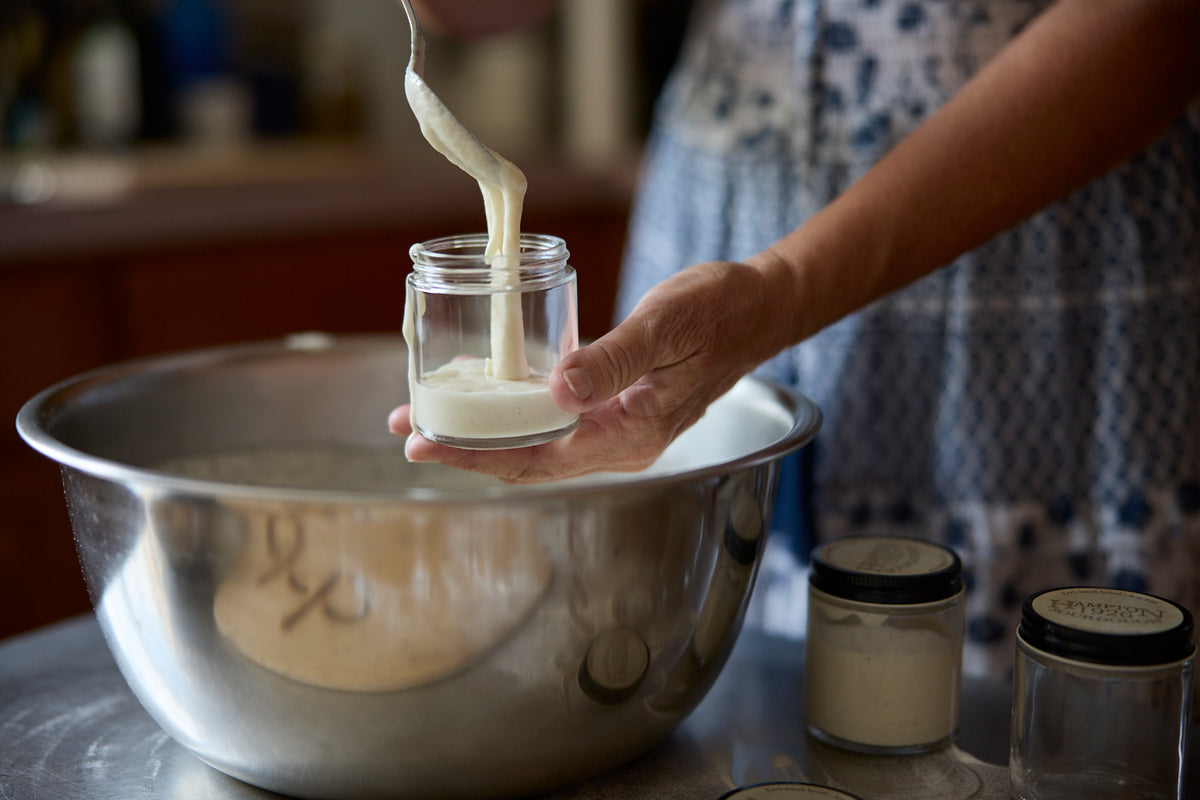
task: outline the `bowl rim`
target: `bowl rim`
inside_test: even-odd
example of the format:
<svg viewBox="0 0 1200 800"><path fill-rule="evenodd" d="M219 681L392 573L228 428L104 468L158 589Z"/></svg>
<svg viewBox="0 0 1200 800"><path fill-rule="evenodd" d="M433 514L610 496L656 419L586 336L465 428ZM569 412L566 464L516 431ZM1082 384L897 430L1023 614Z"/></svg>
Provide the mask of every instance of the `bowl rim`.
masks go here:
<svg viewBox="0 0 1200 800"><path fill-rule="evenodd" d="M795 390L753 374L739 380L763 388L793 416L792 426L785 434L764 447L740 457L690 469L670 470L639 478L639 473L596 472L583 481L553 481L515 485L496 480L495 486L458 488L402 487L386 491L252 485L192 477L124 463L67 445L47 430L46 422L67 399L135 373L176 371L186 367L255 359L282 354L326 354L334 350L389 350L404 346L398 335L304 333L275 339L229 344L126 359L77 374L56 383L35 394L20 409L15 421L18 433L29 446L60 465L98 478L143 489L151 488L197 496L217 496L248 500L315 503L327 505L371 503L481 502L572 497L607 492L615 488L645 490L717 476L762 465L799 450L813 441L823 422L823 414L814 402Z"/></svg>

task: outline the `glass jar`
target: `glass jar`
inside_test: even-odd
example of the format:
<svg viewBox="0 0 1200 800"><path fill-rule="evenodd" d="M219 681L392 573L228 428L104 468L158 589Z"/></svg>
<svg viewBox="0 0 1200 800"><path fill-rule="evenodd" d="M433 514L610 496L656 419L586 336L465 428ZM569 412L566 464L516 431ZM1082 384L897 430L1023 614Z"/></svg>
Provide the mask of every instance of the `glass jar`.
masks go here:
<svg viewBox="0 0 1200 800"><path fill-rule="evenodd" d="M958 729L964 620L961 562L955 552L938 545L910 538L866 536L844 538L815 549L810 576L805 670L806 720L809 733L822 741L848 750L878 754L905 754L931 751L950 742Z"/></svg>
<svg viewBox="0 0 1200 800"><path fill-rule="evenodd" d="M1193 622L1190 613L1176 603L1150 595L1112 589L1079 587L1052 589L1026 598L1017 634L1009 775L1015 796L1027 800L1107 800L1111 799L1174 800L1182 796L1183 758L1194 666Z"/></svg>
<svg viewBox="0 0 1200 800"><path fill-rule="evenodd" d="M568 251L562 238L535 234L521 234L519 256L486 255L487 237L483 234L439 238L415 245L410 250L414 270L408 276L404 331L409 347L409 387L413 428L424 437L446 445L474 449L500 449L538 444L566 434L577 426L578 417L559 408L550 395L547 378L559 360L578 347L578 332L575 271L567 264Z"/></svg>

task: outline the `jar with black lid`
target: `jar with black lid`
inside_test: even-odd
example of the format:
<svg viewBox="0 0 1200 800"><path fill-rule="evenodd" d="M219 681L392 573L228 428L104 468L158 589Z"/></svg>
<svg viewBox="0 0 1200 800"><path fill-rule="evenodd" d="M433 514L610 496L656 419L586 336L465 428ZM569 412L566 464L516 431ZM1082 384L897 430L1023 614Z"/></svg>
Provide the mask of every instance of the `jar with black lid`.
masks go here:
<svg viewBox="0 0 1200 800"><path fill-rule="evenodd" d="M810 578L805 676L807 729L815 737L836 746L860 752L891 754L926 752L951 742L958 728L964 618L960 560L952 550L926 541L900 537L862 536L833 541L814 550Z"/></svg>
<svg viewBox="0 0 1200 800"><path fill-rule="evenodd" d="M1017 634L1010 760L1010 776L1014 795L1025 800L1138 798L1148 800L1177 800L1182 791L1184 745L1192 690L1195 648L1191 613L1172 601L1143 593L1092 587L1072 587L1044 591L1026 598Z"/></svg>

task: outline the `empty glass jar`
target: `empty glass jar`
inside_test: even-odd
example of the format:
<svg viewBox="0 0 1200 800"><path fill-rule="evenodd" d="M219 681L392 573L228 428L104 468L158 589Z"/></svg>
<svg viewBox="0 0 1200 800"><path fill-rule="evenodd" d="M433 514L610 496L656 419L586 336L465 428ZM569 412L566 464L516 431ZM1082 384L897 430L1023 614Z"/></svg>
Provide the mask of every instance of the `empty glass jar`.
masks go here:
<svg viewBox="0 0 1200 800"><path fill-rule="evenodd" d="M497 449L538 444L568 433L578 424L577 416L562 410L551 398L547 378L560 359L578 347L576 281L564 240L549 235L521 234L519 256L487 256L487 236L481 234L434 239L411 247L413 270L408 279L404 332L409 345L409 384L413 428L424 437L447 445L475 449Z"/></svg>
<svg viewBox="0 0 1200 800"><path fill-rule="evenodd" d="M1026 800L1176 800L1181 796L1185 735L1190 705L1195 650L1191 614L1180 605L1151 595L1111 589L1082 587L1053 589L1026 598L1017 635L1010 761L1010 775L1014 796Z"/></svg>
<svg viewBox="0 0 1200 800"><path fill-rule="evenodd" d="M823 545L813 552L810 580L805 675L807 729L813 736L830 744L855 751L884 754L918 753L935 749L951 741L958 728L964 620L961 563L956 554L945 547L907 537L849 537Z"/></svg>

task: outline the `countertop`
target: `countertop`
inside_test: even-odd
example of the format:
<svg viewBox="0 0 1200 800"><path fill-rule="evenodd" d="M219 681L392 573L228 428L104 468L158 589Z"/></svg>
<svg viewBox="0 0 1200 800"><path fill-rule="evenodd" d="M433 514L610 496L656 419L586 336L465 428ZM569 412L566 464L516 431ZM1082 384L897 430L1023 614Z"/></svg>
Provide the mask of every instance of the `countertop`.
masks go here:
<svg viewBox="0 0 1200 800"><path fill-rule="evenodd" d="M93 258L115 253L304 232L375 228L433 220L465 218L482 224L482 205L477 184L426 146L391 148L323 142L267 142L220 150L154 147L123 154L69 154L0 159L0 266L86 255ZM636 182L638 153L632 153L617 163L583 164L549 154L519 159L527 177L526 216L569 208L582 215L597 208L625 213Z"/></svg>
<svg viewBox="0 0 1200 800"><path fill-rule="evenodd" d="M966 680L962 724L957 746L925 756L877 758L842 753L810 739L803 730L802 683L803 644L745 630L717 683L697 710L662 744L623 768L543 798L547 800L618 800L622 798L714 800L735 787L786 780L838 785L865 798L920 799L1006 798L1006 770L999 766L1007 756L1009 688L1000 682ZM7 800L194 800L267 800L278 796L215 772L165 735L143 710L121 679L93 615L85 615L0 642L0 798Z"/></svg>

